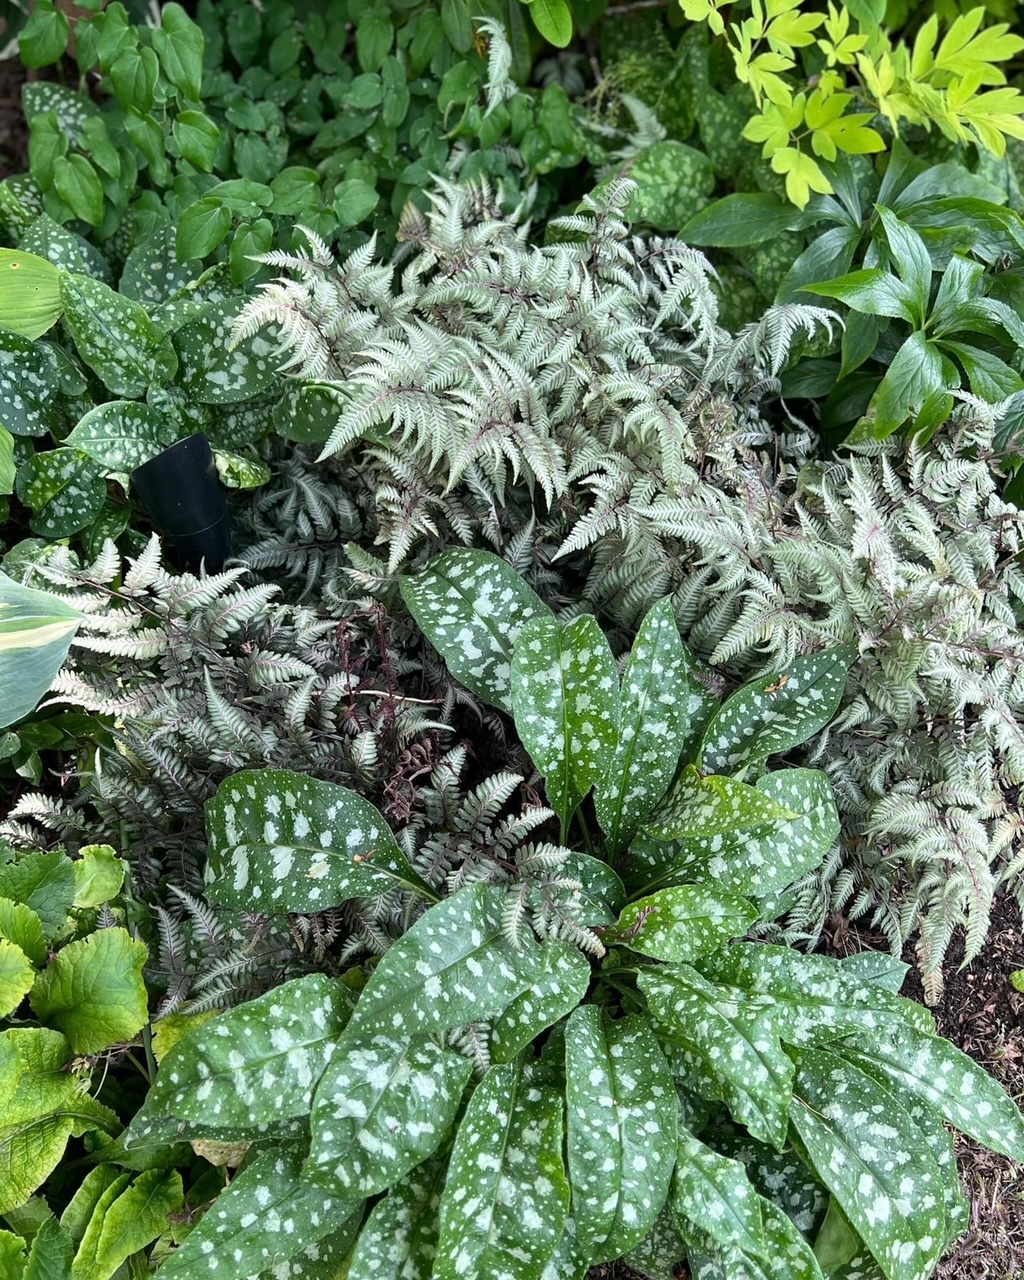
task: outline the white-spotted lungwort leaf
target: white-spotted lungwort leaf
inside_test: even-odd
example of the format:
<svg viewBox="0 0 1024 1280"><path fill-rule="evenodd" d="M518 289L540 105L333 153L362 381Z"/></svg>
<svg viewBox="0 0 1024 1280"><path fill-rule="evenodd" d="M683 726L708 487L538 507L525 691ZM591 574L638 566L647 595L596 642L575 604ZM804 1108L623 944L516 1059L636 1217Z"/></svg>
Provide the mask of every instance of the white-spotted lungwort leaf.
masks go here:
<svg viewBox="0 0 1024 1280"><path fill-rule="evenodd" d="M439 1234L438 1212L448 1164L448 1152L444 1151L425 1161L392 1187L387 1195L374 1208L361 1231L349 1265L347 1280L430 1280Z"/></svg>
<svg viewBox="0 0 1024 1280"><path fill-rule="evenodd" d="M401 887L436 896L413 872L379 811L361 796L334 784L287 771L265 769L242 771L224 781L206 807L208 854L206 872L207 892L211 900L229 906L269 913L309 913L335 907L350 899Z"/></svg>
<svg viewBox="0 0 1024 1280"><path fill-rule="evenodd" d="M697 1071L710 1097L719 1096L753 1136L780 1151L785 1144L795 1064L782 1048L774 1005L770 1000L712 983L688 965L663 966L642 970L637 978L660 1037L670 1042L678 1054Z"/></svg>
<svg viewBox="0 0 1024 1280"><path fill-rule="evenodd" d="M344 1036L317 1089L310 1122L312 1138L306 1173L340 1196L353 1198L377 1194L387 1189L436 1150L448 1136L473 1068L470 1060L423 1037L412 1040L373 1036L368 1041Z"/></svg>
<svg viewBox="0 0 1024 1280"><path fill-rule="evenodd" d="M54 412L60 388L59 370L52 348L47 343L31 340L8 330L0 329L0 423L13 435L39 437L48 434L56 424Z"/></svg>
<svg viewBox="0 0 1024 1280"><path fill-rule="evenodd" d="M849 1062L819 1049L801 1050L791 1115L793 1127L811 1166L831 1192L889 1280L927 1280L943 1252L946 1236L942 1173L919 1128L890 1092Z"/></svg>
<svg viewBox="0 0 1024 1280"><path fill-rule="evenodd" d="M511 674L512 700L518 735L544 779L548 802L559 817L564 834L572 813L597 780L607 772L619 732L619 683L614 658L605 636L592 616L585 615L563 626L552 617L539 616L524 625L515 646Z"/></svg>
<svg viewBox="0 0 1024 1280"><path fill-rule="evenodd" d="M121 400L108 402L87 412L66 438L66 443L76 447L86 454L107 473L127 473L149 461L174 440L174 430L165 417L145 404Z"/></svg>
<svg viewBox="0 0 1024 1280"><path fill-rule="evenodd" d="M238 1173L162 1266L168 1280L194 1280L209 1275L219 1280L247 1280L297 1257L314 1244L327 1238L350 1247L362 1216L362 1201L343 1200L301 1178L302 1155L297 1149L278 1148L262 1151ZM338 1240L338 1232L348 1237ZM347 1250L339 1249L342 1258Z"/></svg>
<svg viewBox="0 0 1024 1280"><path fill-rule="evenodd" d="M693 1280L824 1280L823 1274L812 1249L787 1215L771 1201L763 1200L761 1204L765 1242L763 1252L755 1255L735 1245L727 1247L705 1237L698 1227L691 1228L694 1239L700 1241L700 1253L696 1245L691 1248L688 1259Z"/></svg>
<svg viewBox="0 0 1024 1280"><path fill-rule="evenodd" d="M66 538L92 524L102 512L107 496L106 478L102 469L78 448L62 448L34 453L19 465L16 483L16 495L33 513L29 524L33 532L50 539Z"/></svg>
<svg viewBox="0 0 1024 1280"><path fill-rule="evenodd" d="M65 309L64 318L80 355L114 395L130 399L142 398L150 385L163 385L173 377L177 369L177 358L169 339L157 329L142 306L89 276L62 272L60 280L61 298Z"/></svg>
<svg viewBox="0 0 1024 1280"><path fill-rule="evenodd" d="M456 548L436 558L423 572L401 579L401 595L419 627L445 660L451 674L481 699L504 711L511 712L511 678L512 656L524 624L539 616L552 616L550 611L515 570L499 557L487 552Z"/></svg>
<svg viewBox="0 0 1024 1280"><path fill-rule="evenodd" d="M316 1084L330 1061L353 1006L352 994L337 981L315 974L295 979L191 1029L166 1053L144 1104L128 1132L126 1146L148 1121L166 1117L206 1127L233 1129L271 1123L309 1113Z"/></svg>
<svg viewBox="0 0 1024 1280"><path fill-rule="evenodd" d="M562 1157L564 1101L552 1087L535 1080L516 1063L492 1066L473 1093L458 1131L440 1206L440 1234L433 1280L538 1280L559 1244L568 1214L570 1194Z"/></svg>
<svg viewBox="0 0 1024 1280"><path fill-rule="evenodd" d="M639 1243L650 1230L666 1201L676 1152L678 1104L671 1073L648 1022L635 1016L613 1024L595 1004L577 1009L567 1024L565 1042L568 1155L577 1240L591 1263L614 1260Z"/></svg>
<svg viewBox="0 0 1024 1280"><path fill-rule="evenodd" d="M763 1200L749 1180L745 1166L741 1162L719 1154L690 1134L685 1132L679 1135L671 1193L671 1207L679 1229L686 1240L708 1238L718 1245L758 1257L765 1255L766 1247Z"/></svg>
<svg viewBox="0 0 1024 1280"><path fill-rule="evenodd" d="M666 840L723 836L765 825L773 827L800 815L790 810L756 787L730 778L704 774L692 764L686 767L644 828L656 838Z"/></svg>
<svg viewBox="0 0 1024 1280"><path fill-rule="evenodd" d="M759 916L757 909L746 899L712 887L701 885L681 885L662 890L650 896L630 903L622 912L614 930L605 934L605 941L620 943L644 955L675 963L689 963L724 946L734 938L743 936Z"/></svg>
<svg viewBox="0 0 1024 1280"><path fill-rule="evenodd" d="M350 1035L407 1035L428 1034L501 1014L520 994L532 988L542 968L543 948L526 938L518 950L506 938L501 914L506 894L501 887L476 884L464 888L430 908L382 956L361 995L348 1030Z"/></svg>
<svg viewBox="0 0 1024 1280"><path fill-rule="evenodd" d="M720 889L761 899L784 889L821 863L839 834L839 821L829 780L821 771L809 769L782 769L763 774L756 786L777 804L801 816L729 835L694 837L663 844L647 838L634 843L623 872L634 894L672 883L713 880Z"/></svg>
<svg viewBox="0 0 1024 1280"><path fill-rule="evenodd" d="M568 942L546 942L542 949L538 968L530 987L512 1001L501 1015L492 1023L490 1044L491 1060L497 1063L509 1062L544 1030L572 1012L585 996L591 979L590 964L580 951Z"/></svg>
<svg viewBox="0 0 1024 1280"><path fill-rule="evenodd" d="M692 717L699 715L706 702L706 692L691 673L691 664L681 642L670 602L663 599L650 610L640 627L622 679L619 737L606 774L594 787L597 816L613 854L626 847L659 799L664 795L676 771L686 729Z"/></svg>
<svg viewBox="0 0 1024 1280"><path fill-rule="evenodd" d="M259 333L232 346L230 337L243 302L231 301L209 303L199 316L191 320L175 333L174 342L180 362L179 383L201 403L225 404L248 400L262 393L276 378L275 344L267 334Z"/></svg>
<svg viewBox="0 0 1024 1280"><path fill-rule="evenodd" d="M763 676L743 686L724 703L705 730L697 763L707 773L734 775L748 769L758 769L771 755L792 749L825 726L836 712L845 687L847 671L857 652L853 646L845 645L796 658L785 671Z"/></svg>

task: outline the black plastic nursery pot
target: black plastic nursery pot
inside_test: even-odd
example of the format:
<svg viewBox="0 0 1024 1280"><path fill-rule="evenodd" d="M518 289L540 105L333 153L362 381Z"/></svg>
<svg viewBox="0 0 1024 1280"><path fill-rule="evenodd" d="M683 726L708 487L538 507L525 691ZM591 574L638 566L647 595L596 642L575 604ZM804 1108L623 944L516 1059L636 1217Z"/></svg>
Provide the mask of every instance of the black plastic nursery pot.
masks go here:
<svg viewBox="0 0 1024 1280"><path fill-rule="evenodd" d="M205 434L198 433L178 441L132 472L132 487L169 547L190 571L198 571L202 563L208 572L219 572L231 551L229 520L225 494L220 484L210 444Z"/></svg>

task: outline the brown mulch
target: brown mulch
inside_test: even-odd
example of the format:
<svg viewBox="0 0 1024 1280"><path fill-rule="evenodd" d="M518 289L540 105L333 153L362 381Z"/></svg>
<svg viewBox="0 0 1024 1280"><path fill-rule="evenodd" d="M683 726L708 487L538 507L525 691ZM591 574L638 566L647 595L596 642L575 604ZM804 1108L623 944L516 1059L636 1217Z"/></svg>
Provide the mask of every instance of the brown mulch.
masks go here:
<svg viewBox="0 0 1024 1280"><path fill-rule="evenodd" d="M26 77L25 69L16 57L0 61L0 179L28 170L27 155L28 129L21 110L21 86Z"/></svg>

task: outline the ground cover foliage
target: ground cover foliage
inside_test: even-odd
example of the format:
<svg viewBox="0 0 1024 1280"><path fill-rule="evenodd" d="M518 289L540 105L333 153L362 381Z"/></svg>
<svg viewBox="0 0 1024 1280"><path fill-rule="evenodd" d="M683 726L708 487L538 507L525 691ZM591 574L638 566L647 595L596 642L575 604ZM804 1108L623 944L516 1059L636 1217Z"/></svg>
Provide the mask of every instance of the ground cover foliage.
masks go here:
<svg viewBox="0 0 1024 1280"><path fill-rule="evenodd" d="M27 67L28 166L0 190L0 488L6 492L0 606L0 779L10 798L0 824L0 1274L126 1280L158 1269L186 1277L575 1277L620 1258L647 1277L875 1280L925 1280L968 1221L947 1124L1005 1157L1024 1159L1024 1119L1004 1091L899 993L907 967L878 951L832 960L802 949L851 916L896 954L909 944L928 998L941 996L944 957L978 954L997 892L1021 896L1020 417L1021 108L1015 7L685 3L666 12L549 0L424 4L113 4L69 17L45 1L9 17ZM136 502L130 473L194 431L206 434L229 495L235 559L220 573L185 571Z"/></svg>

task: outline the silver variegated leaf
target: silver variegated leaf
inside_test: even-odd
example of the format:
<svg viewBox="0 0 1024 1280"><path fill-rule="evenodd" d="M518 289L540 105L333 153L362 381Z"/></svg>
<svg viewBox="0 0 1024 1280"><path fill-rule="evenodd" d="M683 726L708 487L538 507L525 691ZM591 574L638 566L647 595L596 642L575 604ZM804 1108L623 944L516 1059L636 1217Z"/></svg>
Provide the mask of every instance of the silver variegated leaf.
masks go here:
<svg viewBox="0 0 1024 1280"><path fill-rule="evenodd" d="M543 946L537 971L530 987L512 1001L501 1015L491 1024L490 1059L497 1064L511 1061L544 1030L572 1012L585 996L591 979L590 963L577 948L566 942L548 942Z"/></svg>
<svg viewBox="0 0 1024 1280"><path fill-rule="evenodd" d="M637 979L660 1036L670 1041L685 1061L692 1060L701 1076L703 1087L713 1086L713 1093L726 1102L736 1119L756 1137L779 1150L785 1144L795 1064L782 1048L775 1002L710 982L688 965L662 966L641 971Z"/></svg>
<svg viewBox="0 0 1024 1280"><path fill-rule="evenodd" d="M488 552L456 548L434 559L424 572L401 579L401 595L421 630L440 653L453 676L490 705L511 712L511 658L523 626L538 616L551 616L549 609L506 561Z"/></svg>
<svg viewBox="0 0 1024 1280"><path fill-rule="evenodd" d="M434 896L409 865L380 812L364 798L333 783L282 770L245 770L226 779L206 806L208 853L206 871L207 893L211 900L229 906L273 914L318 912L356 897L377 894L399 886Z"/></svg>
<svg viewBox="0 0 1024 1280"><path fill-rule="evenodd" d="M34 341L8 330L0 329L0 423L13 435L39 437L48 434L56 424L55 411L60 388L59 370L53 348L47 343Z"/></svg>
<svg viewBox="0 0 1024 1280"><path fill-rule="evenodd" d="M686 1257L686 1246L675 1223L670 1207L667 1203L645 1237L625 1256L624 1261L632 1268L652 1280L678 1280L681 1265Z"/></svg>
<svg viewBox="0 0 1024 1280"><path fill-rule="evenodd" d="M516 1063L492 1066L473 1093L458 1131L440 1207L440 1233L433 1280L538 1280L560 1243L567 1218L570 1194L562 1157L564 1114L562 1098L549 1086L537 1083Z"/></svg>
<svg viewBox="0 0 1024 1280"><path fill-rule="evenodd" d="M889 1092L849 1062L817 1049L802 1050L791 1112L792 1125L807 1159L866 1244L889 1280L926 1280L938 1262L946 1242L943 1176L917 1124Z"/></svg>
<svg viewBox="0 0 1024 1280"><path fill-rule="evenodd" d="M386 1190L435 1151L448 1136L473 1068L470 1060L421 1037L412 1041L376 1035L367 1040L345 1036L317 1088L310 1122L312 1139L307 1168L308 1175L342 1197L370 1196Z"/></svg>
<svg viewBox="0 0 1024 1280"><path fill-rule="evenodd" d="M92 524L102 512L107 496L106 478L103 470L84 453L75 448L61 448L35 453L23 461L18 469L15 490L19 499L33 512L30 525L33 532L50 539L66 538Z"/></svg>
<svg viewBox="0 0 1024 1280"><path fill-rule="evenodd" d="M125 262L118 288L120 293L151 309L164 304L183 290L194 280L196 272L192 262L179 263L175 252L175 230L171 225L156 229L132 249Z"/></svg>
<svg viewBox="0 0 1024 1280"><path fill-rule="evenodd" d="M427 910L381 958L360 997L350 1027L350 1034L415 1035L432 1033L501 1014L522 993L531 988L542 966L543 948L525 937L519 950L505 936L502 915L505 893L501 887L478 884L466 887Z"/></svg>
<svg viewBox="0 0 1024 1280"><path fill-rule="evenodd" d="M692 1280L824 1280L822 1271L810 1246L785 1213L770 1201L762 1201L765 1244L762 1254L753 1254L739 1248L716 1246L713 1241L704 1244L711 1254L691 1250L689 1258ZM700 1235L699 1229L694 1230L695 1237Z"/></svg>
<svg viewBox="0 0 1024 1280"><path fill-rule="evenodd" d="M438 1214L448 1163L448 1151L426 1160L392 1187L386 1196L374 1208L361 1231L349 1265L347 1280L430 1280L439 1234Z"/></svg>
<svg viewBox="0 0 1024 1280"><path fill-rule="evenodd" d="M622 678L619 736L606 775L595 784L596 812L612 853L626 847L668 787L676 771L683 736L691 716L699 713L707 695L690 671L690 663L681 641L670 602L663 599L650 610L640 627Z"/></svg>
<svg viewBox="0 0 1024 1280"><path fill-rule="evenodd" d="M708 1238L720 1247L762 1257L766 1249L764 1202L750 1182L745 1167L741 1162L719 1154L686 1132L679 1134L670 1204L679 1229L685 1240Z"/></svg>
<svg viewBox="0 0 1024 1280"><path fill-rule="evenodd" d="M221 1280L247 1280L295 1258L319 1241L349 1230L353 1240L362 1215L363 1201L342 1200L301 1178L302 1157L299 1150L280 1148L263 1151L241 1170L207 1210L178 1247L161 1266L168 1280L192 1280L209 1275Z"/></svg>
<svg viewBox="0 0 1024 1280"><path fill-rule="evenodd" d="M651 835L664 840L706 838L725 836L763 826L777 826L800 815L778 802L759 788L730 778L706 775L692 765L687 767L644 827Z"/></svg>
<svg viewBox="0 0 1024 1280"><path fill-rule="evenodd" d="M614 658L604 635L593 616L584 615L563 626L551 617L539 616L525 624L515 645L511 676L512 701L518 734L545 781L548 802L560 819L563 837L572 813L597 779L606 773L619 732L619 683Z"/></svg>
<svg viewBox="0 0 1024 1280"><path fill-rule="evenodd" d="M290 981L253 1000L222 1013L216 1018L192 1028L166 1053L145 1102L128 1131L127 1144L151 1122L165 1116L216 1129L244 1129L309 1114L316 1084L330 1061L353 1007L352 993L336 981L314 974Z"/></svg>
<svg viewBox="0 0 1024 1280"><path fill-rule="evenodd" d="M66 439L66 443L76 447L86 454L107 473L127 473L149 461L174 440L174 431L164 416L142 403L120 400L99 405L84 415Z"/></svg>
<svg viewBox="0 0 1024 1280"><path fill-rule="evenodd" d="M251 399L266 390L277 377L276 345L270 336L262 332L233 345L230 337L244 300L233 299L225 302L210 302L199 314L175 332L174 343L180 362L179 383L200 402L212 404L231 404Z"/></svg>
<svg viewBox="0 0 1024 1280"><path fill-rule="evenodd" d="M142 398L151 384L162 385L173 377L177 369L177 358L169 339L157 329L142 306L89 276L61 272L60 293L65 310L64 318L80 355L114 395L130 399Z"/></svg>
<svg viewBox="0 0 1024 1280"><path fill-rule="evenodd" d="M639 1243L651 1229L667 1198L676 1150L678 1103L671 1075L649 1023L637 1016L613 1024L596 1005L578 1008L567 1024L565 1042L568 1154L576 1235L583 1253L592 1263L614 1260Z"/></svg>
<svg viewBox="0 0 1024 1280"><path fill-rule="evenodd" d="M827 724L838 707L845 685L848 668L856 655L856 648L846 645L795 658L785 671L763 675L743 686L724 703L705 730L697 762L706 773L732 775L761 766L771 756L801 744Z"/></svg>
<svg viewBox="0 0 1024 1280"><path fill-rule="evenodd" d="M645 955L675 963L689 963L724 946L732 939L743 936L760 914L746 899L712 887L696 885L682 885L668 888L629 904L622 912L614 930L605 935L605 942L617 942Z"/></svg>

